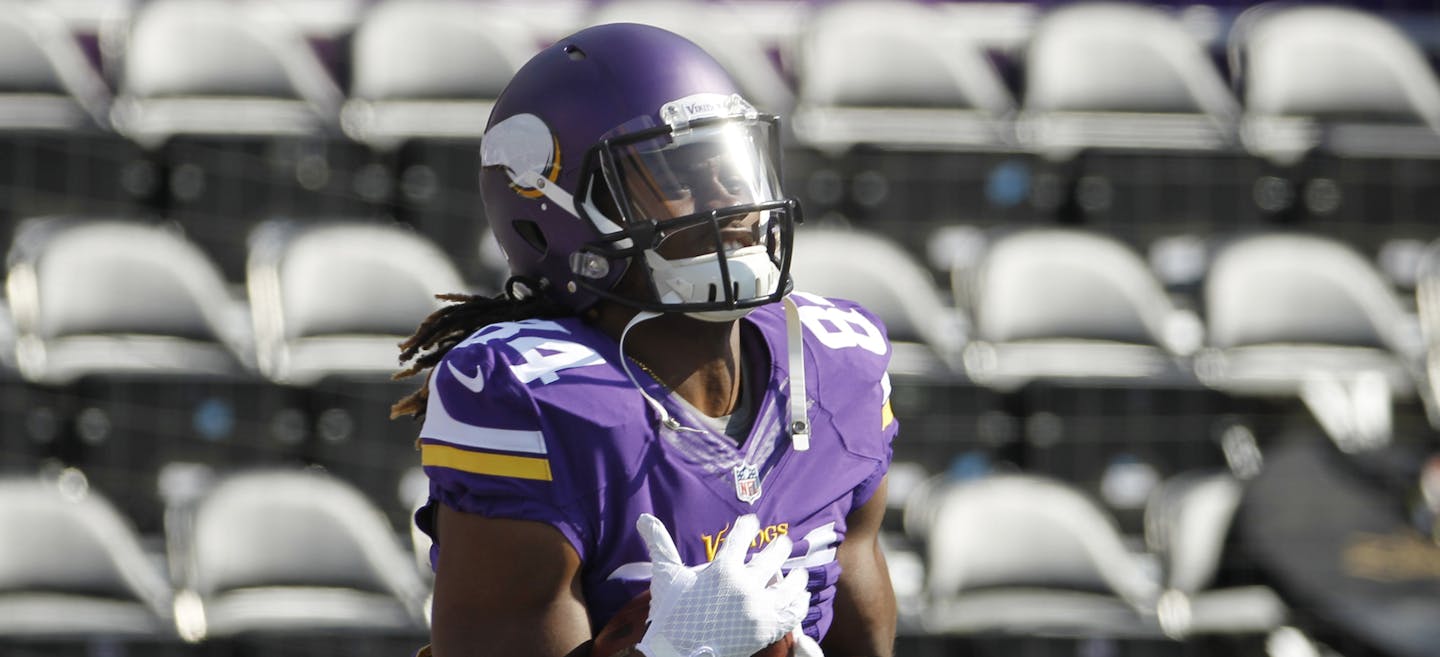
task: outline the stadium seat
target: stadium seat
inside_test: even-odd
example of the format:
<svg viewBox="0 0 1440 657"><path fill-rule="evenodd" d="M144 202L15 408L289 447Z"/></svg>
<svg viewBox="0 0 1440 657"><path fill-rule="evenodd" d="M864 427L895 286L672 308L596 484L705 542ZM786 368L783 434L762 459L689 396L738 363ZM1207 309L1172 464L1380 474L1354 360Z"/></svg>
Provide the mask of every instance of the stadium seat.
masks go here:
<svg viewBox="0 0 1440 657"><path fill-rule="evenodd" d="M946 635L1033 635L1078 637L1153 638L1162 636L1153 608L1160 588L1139 557L1126 549L1113 520L1093 501L1061 481L1031 475L1000 474L949 484L927 495L928 530L926 538L927 587L930 603L926 613L926 630Z"/></svg>
<svg viewBox="0 0 1440 657"><path fill-rule="evenodd" d="M1169 478L1152 494L1145 510L1145 534L1147 548L1160 559L1164 589L1158 603L1158 619L1167 634L1176 638L1215 634L1237 635L1242 634L1265 635L1282 626L1288 616L1285 604L1273 590L1263 585L1229 586L1215 587L1216 576L1221 567L1233 518L1243 493L1243 482L1228 472L1191 471Z"/></svg>
<svg viewBox="0 0 1440 657"><path fill-rule="evenodd" d="M239 375L250 361L250 329L245 305L230 293L213 262L198 247L173 230L138 220L67 218L29 221L18 233L10 252L6 288L15 322L18 367L27 380L47 384L65 384L87 374Z"/></svg>
<svg viewBox="0 0 1440 657"><path fill-rule="evenodd" d="M1017 461L1025 470L1065 479L1104 500L1128 533L1138 533L1145 494L1162 477L1194 467L1214 467L1224 462L1213 436L1227 407L1224 397L1205 388L1191 371L1190 357L1202 344L1203 326L1195 314L1172 300L1137 253L1115 237L1088 230L1055 228L998 232L971 269L957 269L952 279L958 305L969 310L975 326L962 358L970 379L1006 394L1010 411L1021 420Z"/></svg>
<svg viewBox="0 0 1440 657"><path fill-rule="evenodd" d="M429 498L429 480L422 467L417 465L405 470L398 493L400 502L410 509L411 515L426 504ZM407 531L410 538L410 546L417 568L426 579L432 579L431 550L434 541L414 522L407 522Z"/></svg>
<svg viewBox="0 0 1440 657"><path fill-rule="evenodd" d="M1440 155L1440 81L1419 47L1405 33L1374 12L1355 7L1264 4L1246 12L1237 19L1228 38L1232 71L1243 88L1246 122L1243 134L1249 147L1279 162L1293 162L1314 148L1348 156Z"/></svg>
<svg viewBox="0 0 1440 657"><path fill-rule="evenodd" d="M248 431L241 437L236 428L268 427L287 401L254 372L250 318L246 304L231 293L214 263L195 245L170 228L139 220L53 218L25 223L12 247L6 284L16 329L16 359L20 374L30 384L19 399L28 404L14 417L41 456L84 467L92 482L147 534L160 532L161 505L154 478L161 464L173 460L264 462L287 459L288 441L249 442L249 438L274 432Z"/></svg>
<svg viewBox="0 0 1440 657"><path fill-rule="evenodd" d="M1260 218L1251 199L1251 185L1260 175L1260 164L1241 149L1235 136L1241 109L1203 44L1170 9L1138 3L1092 2L1053 7L1039 17L1023 53L1024 77L1023 106L1016 123L1017 136L1024 148L1045 158L1036 175L1057 190L1033 197L1039 210L1107 231L1142 249L1155 239L1182 234L1203 234L1220 226L1244 225Z"/></svg>
<svg viewBox="0 0 1440 657"><path fill-rule="evenodd" d="M355 173L365 160L365 148L340 136L339 113L343 97L338 86L304 38L286 21L262 19L263 4L236 3L223 0L163 0L143 4L134 14L121 63L119 91L112 114L117 130L149 149L165 189L155 200L157 212L177 221L215 258L231 282L243 281L246 231L257 221L279 214L305 217L366 211L371 207L357 192Z"/></svg>
<svg viewBox="0 0 1440 657"><path fill-rule="evenodd" d="M819 7L799 38L798 61L799 98L793 121L799 142L823 150L843 151L857 144L921 150L960 148L991 150L1007 144L1003 120L1015 105L997 71L960 27L949 22L943 14L918 2L841 2Z"/></svg>
<svg viewBox="0 0 1440 657"><path fill-rule="evenodd" d="M50 476L7 476L0 479L0 557L0 651L9 641L24 640L123 642L139 640L161 642L176 637L171 621L171 587L166 574L152 555L147 553L133 525L97 491L89 488L85 476L76 470L65 470Z"/></svg>
<svg viewBox="0 0 1440 657"><path fill-rule="evenodd" d="M0 43L5 44L0 59L0 243L9 243L14 226L28 216L66 212L126 212L134 209L139 197L149 192L145 181L134 177L135 167L144 165L140 150L109 129L110 91L60 17L42 3L8 3L0 19Z"/></svg>
<svg viewBox="0 0 1440 657"><path fill-rule="evenodd" d="M852 1L816 4L795 38L795 72L798 100L793 116L794 146L786 158L790 191L799 197L812 218L835 213L863 227L893 235L909 250L922 254L931 232L944 225L961 222L989 225L1011 221L1028 221L1025 202L1033 166L1015 150L1008 122L1016 104L998 70L963 24L928 3Z"/></svg>
<svg viewBox="0 0 1440 657"><path fill-rule="evenodd" d="M695 42L718 59L737 81L744 96L763 112L788 115L794 104L794 94L771 60L756 30L738 8L731 4L689 0L620 0L595 5L588 22L592 24L627 22L648 24L675 32Z"/></svg>
<svg viewBox="0 0 1440 657"><path fill-rule="evenodd" d="M465 292L468 288L444 252L426 237L401 225L337 221L311 224L266 222L253 233L248 286L254 312L260 368L270 379L293 389L304 401L306 424L314 430L307 440L308 459L391 502L405 470L419 461L413 444L419 427L405 420L389 421L389 407L420 383L389 379L399 368L399 344L440 304L435 294ZM408 502L383 505L399 526L408 522Z"/></svg>
<svg viewBox="0 0 1440 657"><path fill-rule="evenodd" d="M168 547L180 566L181 579L175 602L175 620L181 636L189 641L238 636L343 636L347 637L424 636L425 627L422 603L428 590L395 532L376 507L358 490L318 470L269 469L238 471L224 477L192 503L174 509L176 521L170 526Z"/></svg>
<svg viewBox="0 0 1440 657"><path fill-rule="evenodd" d="M1053 9L1039 19L1024 53L1025 79L1020 135L1027 146L1060 160L1087 148L1163 149L1191 152L1222 149L1232 144L1240 107L1199 41L1186 32L1182 23L1163 9L1132 3L1087 3Z"/></svg>
<svg viewBox="0 0 1440 657"><path fill-rule="evenodd" d="M255 321L257 358L261 371L276 382L294 385L311 385L328 376L366 377L386 380L398 368L398 342L411 334L423 319L441 304L434 295L469 290L446 254L427 238L402 226L339 220L317 224L274 221L259 225L252 235L246 284Z"/></svg>
<svg viewBox="0 0 1440 657"><path fill-rule="evenodd" d="M1188 375L1181 360L1200 346L1202 326L1194 314L1175 305L1138 254L1114 238L1097 232L1074 229L1041 228L997 233L972 269L956 269L951 283L959 306L968 309L974 323L971 342L965 347L964 364L971 379L999 388L1014 389L1033 379L1108 379L1143 384L1184 382Z"/></svg>
<svg viewBox="0 0 1440 657"><path fill-rule="evenodd" d="M16 5L8 8L0 20L0 41L6 44L6 54L0 61L0 128L8 130L92 130L109 126L110 93L100 75L90 64L62 21L45 7L32 4Z"/></svg>
<svg viewBox="0 0 1440 657"><path fill-rule="evenodd" d="M1318 235L1282 232L1238 236L1217 246L1204 281L1203 303L1207 326L1207 347L1195 359L1196 372L1207 384L1234 395L1302 400L1332 439L1351 446L1387 442L1393 435L1395 402L1414 399L1423 357L1423 341L1416 318L1402 306L1396 293L1368 260L1346 244Z"/></svg>
<svg viewBox="0 0 1440 657"><path fill-rule="evenodd" d="M368 145L376 154L366 177L381 187L365 193L394 207L397 219L412 224L444 247L468 280L497 279L505 263L482 259L482 241L489 236L478 189L479 166L478 145L494 102L515 71L538 49L539 41L527 26L484 6L467 3L400 0L375 4L364 16L350 45L352 85L342 115L342 127L351 137Z"/></svg>
<svg viewBox="0 0 1440 657"><path fill-rule="evenodd" d="M263 23L243 6L221 0L165 0L144 4L134 15L126 46L120 92L113 117L124 134L153 147L178 134L311 135L334 126L340 108L341 92L298 34L274 23Z"/></svg>
<svg viewBox="0 0 1440 657"><path fill-rule="evenodd" d="M1440 240L1428 244L1417 267L1415 298L1421 333L1424 343L1424 388L1419 392L1427 398L1427 406L1432 412L1430 420L1431 426L1440 426Z"/></svg>
<svg viewBox="0 0 1440 657"><path fill-rule="evenodd" d="M0 301L0 474L31 473L43 457L43 446L54 434L35 434L27 428L36 400L32 399L32 388L20 375L15 363L15 329L8 302Z"/></svg>
<svg viewBox="0 0 1440 657"><path fill-rule="evenodd" d="M351 89L342 114L343 127L349 135L378 149L391 149L405 140L424 137L478 138L483 133L493 102L515 71L538 47L523 27L495 17L483 7L449 2L401 0L377 3L364 15L351 42Z"/></svg>
<svg viewBox="0 0 1440 657"><path fill-rule="evenodd" d="M1237 18L1229 36L1231 68L1242 91L1246 110L1242 134L1246 147L1271 164L1262 186L1267 210L1311 230L1346 240L1371 258L1410 241L1426 242L1433 238L1433 208L1440 204L1440 189L1432 182L1440 177L1440 77L1413 35L1378 12L1359 7L1268 4L1249 9ZM1408 271L1387 271L1392 279L1405 284Z"/></svg>

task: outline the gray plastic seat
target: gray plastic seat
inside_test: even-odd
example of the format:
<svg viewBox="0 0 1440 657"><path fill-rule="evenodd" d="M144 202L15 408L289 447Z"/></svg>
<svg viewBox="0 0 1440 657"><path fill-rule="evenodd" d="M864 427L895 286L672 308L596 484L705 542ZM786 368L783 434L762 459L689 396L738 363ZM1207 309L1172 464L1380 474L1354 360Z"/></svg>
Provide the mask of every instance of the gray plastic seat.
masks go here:
<svg viewBox="0 0 1440 657"><path fill-rule="evenodd" d="M1084 637L1151 638L1163 636L1152 611L1160 587L1140 557L1126 550L1113 519L1089 498L1061 481L1031 475L1005 474L947 484L925 496L927 535L926 559L929 603L924 622L928 632L951 635L1008 634Z"/></svg>
<svg viewBox="0 0 1440 657"><path fill-rule="evenodd" d="M1182 360L1200 346L1201 325L1194 314L1176 307L1140 255L1111 236L1083 230L1054 228L1023 230L997 236L987 247L972 270L955 270L951 283L961 306L969 308L974 326L972 341L965 347L964 366L972 380L1007 390L1037 379L1182 384L1191 379Z"/></svg>
<svg viewBox="0 0 1440 657"><path fill-rule="evenodd" d="M377 148L388 149L409 138L477 138L482 135L493 103L518 68L537 49L538 43L525 25L499 17L485 7L463 3L428 0L379 2L365 14L355 33L351 49L352 84L342 116L343 127L350 136Z"/></svg>
<svg viewBox="0 0 1440 657"><path fill-rule="evenodd" d="M1208 345L1195 359L1196 372L1207 384L1234 394L1302 398L1329 435L1348 447L1390 440L1392 399L1413 398L1423 357L1423 343L1417 322L1372 263L1346 244L1326 237L1295 233L1274 233L1240 237L1218 246L1203 286Z"/></svg>
<svg viewBox="0 0 1440 657"><path fill-rule="evenodd" d="M1243 494L1243 482L1227 472L1188 472L1168 479L1152 494L1145 510L1145 533L1147 547L1160 558L1165 590L1158 601L1158 617L1167 634L1177 638L1199 635L1226 634L1265 635L1281 627L1288 617L1288 609L1275 591L1262 585L1215 588L1214 581L1222 560L1227 535Z"/></svg>
<svg viewBox="0 0 1440 657"><path fill-rule="evenodd" d="M467 278L479 280L503 279L508 272L502 257L493 257L483 246L492 243L477 185L481 164L477 149L495 100L518 68L536 51L542 41L530 24L513 12L485 4L440 0L398 0L377 3L364 14L350 45L352 83L340 120L347 135L384 155L366 165L361 177L375 183L366 194L394 199L396 218L415 227L445 248Z"/></svg>
<svg viewBox="0 0 1440 657"><path fill-rule="evenodd" d="M190 641L241 635L257 636L354 635L424 635L423 603L428 589L383 513L357 489L317 470L247 470L224 478L190 505L178 510L177 521L169 530L170 549L181 566L182 580L175 604L176 623L182 637Z"/></svg>
<svg viewBox="0 0 1440 657"><path fill-rule="evenodd" d="M91 130L108 127L110 92L62 21L44 6L27 3L9 3L4 12L0 12L0 130Z"/></svg>
<svg viewBox="0 0 1440 657"><path fill-rule="evenodd" d="M1167 10L1137 3L1079 3L1053 9L1039 17L1024 54L1026 76L1022 114L1016 129L1025 147L1060 160L1088 148L1157 149L1191 151L1214 151L1231 147L1240 107L1199 41Z"/></svg>
<svg viewBox="0 0 1440 657"><path fill-rule="evenodd" d="M150 192L142 176L134 176L141 149L110 129L111 91L83 50L80 42L51 4L39 2L6 2L0 14L0 191L0 243L10 243L14 227L25 217L82 212L125 213L137 205L137 198Z"/></svg>
<svg viewBox="0 0 1440 657"><path fill-rule="evenodd" d="M134 13L123 62L119 92L112 116L116 128L136 141L153 147L174 135L310 135L327 133L337 128L342 94L302 35L286 22L262 19L257 6L223 0L160 0L145 3Z"/></svg>
<svg viewBox="0 0 1440 657"><path fill-rule="evenodd" d="M363 145L340 138L339 116L343 95L319 56L278 4L217 0L160 0L141 4L134 13L118 65L118 96L111 116L118 131L149 150L152 170L160 173L158 198L168 219L176 221L217 261L227 279L238 284L244 278L245 236L257 221L275 215L310 217L365 212L388 185L361 171L369 155Z"/></svg>
<svg viewBox="0 0 1440 657"><path fill-rule="evenodd" d="M695 42L717 59L734 77L744 96L762 112L788 115L794 104L794 94L768 56L766 46L757 35L759 31L734 7L727 3L675 0L621 0L598 4L586 21L591 24L626 22L648 24L677 33Z"/></svg>
<svg viewBox="0 0 1440 657"><path fill-rule="evenodd" d="M151 374L159 376L235 376L245 373L251 348L247 313L243 303L231 295L214 263L197 247L175 231L135 220L56 220L28 222L18 233L11 251L6 287L16 328L16 360L23 376L34 383L62 384L90 374Z"/></svg>
<svg viewBox="0 0 1440 657"><path fill-rule="evenodd" d="M1011 144L1005 121L1015 105L998 72L968 33L941 11L919 3L851 1L825 5L817 9L802 32L798 48L797 72L799 95L793 121L796 136L802 144L826 151L843 151L857 144L928 150L1003 150Z"/></svg>
<svg viewBox="0 0 1440 657"><path fill-rule="evenodd" d="M1416 272L1415 298L1424 350L1424 387L1422 394L1427 395L1432 406L1440 399L1440 241L1430 243L1422 253ZM1440 422L1440 418L1431 417L1431 423Z"/></svg>
<svg viewBox="0 0 1440 657"><path fill-rule="evenodd" d="M856 301L875 314L885 323L893 349L891 373L946 377L957 373L966 330L964 318L953 308L949 307L930 274L920 263L898 245L878 233L858 230L807 228L798 232L791 269L799 291Z"/></svg>
<svg viewBox="0 0 1440 657"><path fill-rule="evenodd" d="M1409 156L1440 157L1440 82L1421 49L1404 32L1375 13L1359 8L1337 6L1261 5L1239 16L1228 39L1232 69L1242 77L1246 115L1243 137L1248 148L1277 162L1292 163L1314 148L1349 156Z"/></svg>
<svg viewBox="0 0 1440 657"><path fill-rule="evenodd" d="M336 221L306 225L272 222L260 225L251 236L251 251L247 266L247 285L254 317L258 361L261 371L274 381L299 385L313 384L329 376L360 376L386 380L398 367L398 342L409 336L428 314L439 307L435 294L465 292L467 287L447 255L425 237L399 225Z"/></svg>
<svg viewBox="0 0 1440 657"><path fill-rule="evenodd" d="M158 561L145 552L135 528L110 503L88 487L84 475L68 469L55 478L13 476L0 478L0 524L8 529L0 532L0 639L62 639L161 640L175 636L170 620L171 587Z"/></svg>
<svg viewBox="0 0 1440 657"><path fill-rule="evenodd" d="M1403 308L1398 297L1372 263L1346 244L1323 236L1297 233L1272 233L1240 237L1220 245L1212 257L1204 283L1204 301L1209 350L1198 367L1201 375L1218 385L1240 391L1286 394L1295 392L1310 374L1329 372L1348 377L1366 371L1382 372L1394 393L1404 395L1414 391L1408 367L1419 358L1422 345L1415 317Z"/></svg>

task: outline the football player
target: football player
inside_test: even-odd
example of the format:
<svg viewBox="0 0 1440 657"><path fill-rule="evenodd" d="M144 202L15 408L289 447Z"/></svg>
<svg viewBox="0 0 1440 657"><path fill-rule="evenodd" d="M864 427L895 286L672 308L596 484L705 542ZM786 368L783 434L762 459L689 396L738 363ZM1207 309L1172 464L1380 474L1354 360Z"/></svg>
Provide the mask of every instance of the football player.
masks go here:
<svg viewBox="0 0 1440 657"><path fill-rule="evenodd" d="M419 444L431 494L415 521L435 540L432 642L435 657L585 655L610 619L637 596L650 595L649 624L636 649L652 657L699 654L745 657L786 636L804 654L891 655L895 636L895 601L878 538L896 422L888 407L888 340L877 318L854 303L792 291L789 269L792 235L801 208L780 189L777 120L749 105L718 62L693 43L652 26L617 24L592 27L557 41L522 67L495 103L481 146L481 188L487 217L513 275L498 298L453 295L401 348L408 374L428 373L428 384L395 405L394 415L424 415Z"/></svg>

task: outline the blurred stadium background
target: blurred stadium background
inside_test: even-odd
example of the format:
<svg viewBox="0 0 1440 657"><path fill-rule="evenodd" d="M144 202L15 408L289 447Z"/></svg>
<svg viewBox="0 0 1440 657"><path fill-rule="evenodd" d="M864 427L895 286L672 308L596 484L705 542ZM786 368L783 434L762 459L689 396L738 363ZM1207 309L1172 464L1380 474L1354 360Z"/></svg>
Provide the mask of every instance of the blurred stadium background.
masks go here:
<svg viewBox="0 0 1440 657"><path fill-rule="evenodd" d="M407 516L425 489L412 447L416 425L386 420L389 403L414 385L389 381L397 343L431 307L430 292L495 292L503 274L476 193L476 145L493 99L518 64L553 39L586 24L635 19L682 32L719 55L761 107L787 116L786 176L807 212L795 268L801 289L862 300L886 319L895 343L893 405L904 426L896 447L886 545L901 611L901 656L1440 656L1440 463L1433 366L1440 363L1440 230L1440 11L1428 0L1376 0L1362 4L712 1L4 0L0 8L0 239L9 245L0 344L0 656L405 655L424 640L429 571Z"/></svg>

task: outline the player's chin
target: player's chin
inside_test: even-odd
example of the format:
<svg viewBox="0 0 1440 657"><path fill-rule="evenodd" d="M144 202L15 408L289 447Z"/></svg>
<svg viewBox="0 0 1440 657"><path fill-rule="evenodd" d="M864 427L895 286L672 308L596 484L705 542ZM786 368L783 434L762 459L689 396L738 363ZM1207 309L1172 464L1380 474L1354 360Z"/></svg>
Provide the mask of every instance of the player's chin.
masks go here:
<svg viewBox="0 0 1440 657"><path fill-rule="evenodd" d="M611 657L639 643L645 632L651 593L647 589L624 605L596 636L592 644L590 657ZM776 642L756 653L751 657L793 657L795 648L794 635L788 634Z"/></svg>

